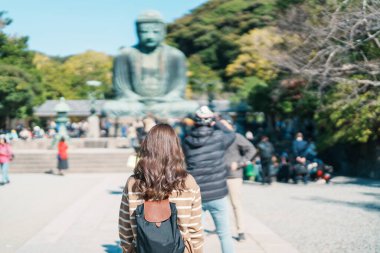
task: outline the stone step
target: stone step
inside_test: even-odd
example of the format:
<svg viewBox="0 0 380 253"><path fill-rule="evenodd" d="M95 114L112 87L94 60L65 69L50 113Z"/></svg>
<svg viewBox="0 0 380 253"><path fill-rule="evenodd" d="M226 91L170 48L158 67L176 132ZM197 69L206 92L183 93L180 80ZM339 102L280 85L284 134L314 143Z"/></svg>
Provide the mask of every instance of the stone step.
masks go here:
<svg viewBox="0 0 380 253"><path fill-rule="evenodd" d="M128 157L124 157L117 159L108 159L110 160L105 159L101 160L102 159L92 159L90 158L86 160L87 159L77 159L70 157L68 160L72 162L81 163L94 164L106 162L112 164L118 164L127 162ZM38 160L40 161L35 160L33 161L25 159L26 160L13 160L12 164L35 164L46 163L57 162L57 160L54 156L54 158L44 159Z"/></svg>
<svg viewBox="0 0 380 253"><path fill-rule="evenodd" d="M81 172L95 172L93 173L100 172L129 172L133 171L133 168L129 168L126 166L116 166L108 167L104 166L90 167L76 167L69 165L69 172L76 172L74 173ZM51 166L41 166L27 167L17 168L11 167L10 170L11 173L42 173L51 169L52 169L56 168L56 164Z"/></svg>
<svg viewBox="0 0 380 253"><path fill-rule="evenodd" d="M113 169L107 168L71 168L71 166L67 172L68 173L120 173L132 173L134 169L126 168L128 167L122 168L111 168ZM43 173L51 169L56 168L54 167L48 167L46 168L42 168L26 169L10 170L10 173Z"/></svg>
<svg viewBox="0 0 380 253"><path fill-rule="evenodd" d="M126 163L128 158L129 157L122 157L118 159L90 159L92 158L86 159L76 159L72 157L71 156L68 160L71 162L82 164L95 164L107 162L109 164L119 164ZM58 159L54 158L44 159L31 161L31 160L24 159L26 160L17 160L15 159L12 163L13 165L20 164L25 165L32 164L51 163L56 163Z"/></svg>
<svg viewBox="0 0 380 253"><path fill-rule="evenodd" d="M85 168L96 171L96 169L107 168L111 170L111 171L117 169L123 169L127 168L127 164L111 165L101 165L93 166L95 165L77 164L73 164L69 163L69 168ZM55 163L53 164L45 164L43 165L39 164L27 166L12 166L9 168L13 171L25 170L36 169L34 168L40 169L44 168L47 169L54 168L58 165Z"/></svg>
<svg viewBox="0 0 380 253"><path fill-rule="evenodd" d="M131 149L76 149L69 153L69 172L131 172L133 168L127 168L128 157L135 152ZM11 172L20 173L42 173L57 166L57 155L55 150L14 150L15 158L12 162L10 168Z"/></svg>
<svg viewBox="0 0 380 253"><path fill-rule="evenodd" d="M127 161L128 157L121 157L123 158L107 160L106 159L102 160L96 160L90 159L86 160L71 158L67 159L72 162L74 161L78 163L89 163L94 164L101 163L105 162L115 164L122 163ZM19 160L15 160L11 163L16 164L33 164L46 163L55 162L58 160L55 158L52 158L48 159L42 159L38 161Z"/></svg>

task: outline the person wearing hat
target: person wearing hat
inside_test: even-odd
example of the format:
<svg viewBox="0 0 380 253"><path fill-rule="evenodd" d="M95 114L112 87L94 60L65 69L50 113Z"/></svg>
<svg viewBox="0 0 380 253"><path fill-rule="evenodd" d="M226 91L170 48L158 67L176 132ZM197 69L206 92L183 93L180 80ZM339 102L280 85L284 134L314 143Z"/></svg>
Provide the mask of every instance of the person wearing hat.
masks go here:
<svg viewBox="0 0 380 253"><path fill-rule="evenodd" d="M9 177L8 174L9 164L12 159L13 159L13 155L9 141L8 139L4 134L0 135L0 167L2 171L2 180L0 183L0 185L2 185L10 183Z"/></svg>
<svg viewBox="0 0 380 253"><path fill-rule="evenodd" d="M228 193L227 182L227 166L224 161L225 152L230 145L234 142L235 134L233 131L229 131L219 122L215 121L214 113L206 106L202 106L196 111L194 119L195 124L188 135L185 139L183 145L183 149L185 154L187 169L190 174L194 177L201 190L202 202L202 207L203 211L209 211L214 221L216 227L216 231L220 240L223 253L235 253L230 229L228 209L229 209L227 198Z"/></svg>

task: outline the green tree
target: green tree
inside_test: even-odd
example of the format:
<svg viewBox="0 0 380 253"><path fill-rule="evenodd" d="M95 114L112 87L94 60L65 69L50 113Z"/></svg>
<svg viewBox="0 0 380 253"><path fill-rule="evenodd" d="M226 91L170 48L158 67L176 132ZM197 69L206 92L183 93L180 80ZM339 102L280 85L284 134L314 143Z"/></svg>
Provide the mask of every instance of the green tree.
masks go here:
<svg viewBox="0 0 380 253"><path fill-rule="evenodd" d="M184 17L177 20L168 26L168 42L181 49L188 57L196 54L204 64L217 72L220 78L225 79L225 67L229 64L236 58L239 53L239 45L238 43L240 36L254 28L266 26L274 21L275 11L275 1L271 0L212 0L207 2Z"/></svg>
<svg viewBox="0 0 380 253"><path fill-rule="evenodd" d="M34 58L34 63L39 71L41 72L46 94L49 99L56 99L62 96L68 99L87 99L89 92L95 90L98 98L110 97L112 95L111 78L112 58L109 56L103 53L92 51L87 51L87 52L62 59L53 58L40 54L36 54ZM91 80L96 80L102 83L101 86L95 88L89 87L86 83Z"/></svg>
<svg viewBox="0 0 380 253"><path fill-rule="evenodd" d="M197 55L193 55L188 59L189 65L188 73L189 83L190 88L192 93L194 93L198 96L203 93L204 95L210 89L210 85L214 85L213 92L220 92L222 87L220 78L216 72L202 62L200 57Z"/></svg>
<svg viewBox="0 0 380 253"><path fill-rule="evenodd" d="M42 93L42 88L36 76L21 68L20 67L7 64L0 64L0 113L1 121L4 122L5 118L25 118L32 115L34 106L42 102L42 98L38 96Z"/></svg>
<svg viewBox="0 0 380 253"><path fill-rule="evenodd" d="M42 78L42 82L44 87L44 94L47 99L57 99L63 96L64 97L69 99L72 98L76 98L75 90L73 90L70 84L70 79L64 70L62 62L59 61L59 59L55 59L47 56L40 53L36 53L33 62L36 67L40 73Z"/></svg>
<svg viewBox="0 0 380 253"><path fill-rule="evenodd" d="M27 45L28 37L20 37L10 36L4 33L2 29L3 28L11 23L11 20L5 16L5 12L0 12L0 81L0 119L1 127L5 126L6 119L18 117L19 118L25 118L32 115L34 106L43 102L44 99L40 79L38 72L34 66L32 61L34 53L27 49Z"/></svg>
<svg viewBox="0 0 380 253"><path fill-rule="evenodd" d="M225 71L228 78L230 78L228 84L229 84L227 88L234 90L238 89L238 96L241 92L239 91L241 88L243 94L250 90L254 89L255 86L252 86L252 80L257 80L250 77L255 77L265 82L269 82L276 79L278 70L273 62L268 57L269 54L275 54L276 52L275 46L283 42L283 39L276 33L276 29L273 27L268 27L266 28L254 29L242 36L239 41L240 49L240 53L234 61L226 67ZM245 99L249 96L245 96L241 99Z"/></svg>
<svg viewBox="0 0 380 253"><path fill-rule="evenodd" d="M323 147L328 147L336 143L365 143L378 139L380 135L380 87L374 87L372 86L362 90L363 86L344 83L339 83L331 89L323 100L325 105L321 108L315 116L321 130L321 143ZM356 93L355 96L351 94Z"/></svg>
<svg viewBox="0 0 380 253"><path fill-rule="evenodd" d="M111 79L112 59L111 57L103 53L92 51L90 50L78 55L73 56L67 59L63 64L63 70L68 79L69 77L70 86L75 92L76 96L79 98L87 98L89 92L92 88L87 85L86 82L92 80L96 80L102 82L101 86L96 88L99 97L103 97L103 95L109 96L112 89L111 83Z"/></svg>
<svg viewBox="0 0 380 253"><path fill-rule="evenodd" d="M309 82L306 88L308 92L313 92L318 100L318 107L315 115L321 132L321 142L323 147L333 146L338 143L364 143L379 139L380 135L378 129L380 123L378 98L380 83L380 32L378 24L380 17L380 1L357 0L332 1L326 0L323 6L319 3L311 0L305 0L303 4L296 6L290 11L285 13L281 26L284 34L296 34L300 40L299 46L287 51L283 58L278 58L277 65L301 76Z"/></svg>

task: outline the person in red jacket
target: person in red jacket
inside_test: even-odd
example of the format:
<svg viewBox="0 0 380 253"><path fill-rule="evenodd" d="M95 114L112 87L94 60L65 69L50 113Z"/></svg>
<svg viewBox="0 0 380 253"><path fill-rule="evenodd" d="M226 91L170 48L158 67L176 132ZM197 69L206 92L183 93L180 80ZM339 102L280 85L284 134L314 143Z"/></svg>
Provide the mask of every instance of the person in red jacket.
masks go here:
<svg viewBox="0 0 380 253"><path fill-rule="evenodd" d="M68 156L67 152L68 146L65 141L65 139L66 138L62 137L58 145L58 154L57 159L58 157L58 163L57 168L59 172L58 173L58 174L63 176L63 170L69 169L68 168Z"/></svg>

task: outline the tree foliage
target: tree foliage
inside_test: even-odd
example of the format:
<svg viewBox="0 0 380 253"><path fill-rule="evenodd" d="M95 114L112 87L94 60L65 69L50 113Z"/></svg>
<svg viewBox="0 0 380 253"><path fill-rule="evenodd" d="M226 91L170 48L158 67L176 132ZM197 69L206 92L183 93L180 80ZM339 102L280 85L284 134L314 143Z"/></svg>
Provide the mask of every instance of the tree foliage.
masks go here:
<svg viewBox="0 0 380 253"><path fill-rule="evenodd" d="M359 143L357 142L364 143L377 139L380 135L380 122L379 118L380 114L380 87L370 87L372 88L362 90L359 95L353 96L351 95L362 89L361 85L349 83L341 83L336 85L331 89L323 100L325 100L325 104L316 115L316 118L320 128L322 144L325 147L331 146L332 143L342 142Z"/></svg>
<svg viewBox="0 0 380 253"><path fill-rule="evenodd" d="M321 139L324 147L341 142L365 142L380 138L378 128L380 124L379 115L380 106L378 98L380 83L380 2L368 0L345 0L343 1L326 1L326 6L321 6L312 1L306 1L303 5L295 7L287 12L279 25L285 33L297 35L300 43L291 50L273 59L277 65L301 76L308 81L307 90L314 91L320 101L317 113L315 115L321 131L323 134Z"/></svg>
<svg viewBox="0 0 380 253"><path fill-rule="evenodd" d="M321 133L323 146L327 147L340 142L365 142L379 138L379 103L378 98L380 83L380 2L376 0L277 0L273 1L211 0L169 26L168 31L168 41L182 50L195 64L191 74L193 79L213 79L216 74L224 84L222 92L235 92L231 98L232 102L247 101L254 110L285 117L315 118ZM203 73L202 78L197 77L198 73Z"/></svg>
<svg viewBox="0 0 380 253"><path fill-rule="evenodd" d="M92 51L88 51L84 53L64 58L47 56L40 53L36 53L28 49L27 41L28 37L19 37L7 35L2 29L11 23L11 20L5 16L5 12L0 12L0 121L3 125L6 118L25 118L31 116L33 112L33 107L40 104L46 99L56 99L63 96L69 99L73 99L88 98L89 92L95 92L98 98L108 97L112 95L111 78L112 58L105 54ZM91 80L96 80L102 83L98 88L90 87L85 83Z"/></svg>
<svg viewBox="0 0 380 253"><path fill-rule="evenodd" d="M44 100L41 83L40 82L40 77L32 61L33 57L33 53L27 49L28 37L20 37L10 36L4 33L2 29L3 28L11 23L11 20L5 16L5 12L0 12L0 81L0 121L2 126L3 126L7 118L24 118L31 115L33 112L33 106L40 103Z"/></svg>
<svg viewBox="0 0 380 253"><path fill-rule="evenodd" d="M102 98L104 93L106 97L110 96L111 90L111 78L112 58L105 54L93 51L87 51L87 52L69 57L64 59L56 59L37 53L34 59L34 63L39 71L41 72L46 89L46 96L51 99L56 99L62 96L68 99L73 99L88 98L89 92L95 90L97 93L98 98ZM96 80L102 83L100 87L93 88L88 86L86 82L92 80Z"/></svg>
<svg viewBox="0 0 380 253"><path fill-rule="evenodd" d="M0 63L0 116L3 122L6 117L15 118L24 118L31 115L33 112L33 106L41 102L41 97L37 96L41 94L42 89L35 75L17 66Z"/></svg>
<svg viewBox="0 0 380 253"><path fill-rule="evenodd" d="M192 11L191 14L184 16L168 26L168 42L179 48L189 57L195 54L200 58L201 62L208 66L219 75L221 79L225 78L225 67L231 63L239 53L239 42L240 36L255 28L265 26L273 22L275 13L273 12L274 4L272 0L210 0L200 7Z"/></svg>
<svg viewBox="0 0 380 253"><path fill-rule="evenodd" d="M201 59L198 55L192 55L188 60L189 64L188 73L189 84L191 91L197 94L206 93L212 89L213 92L220 92L222 83L219 76L208 66L203 63Z"/></svg>
<svg viewBox="0 0 380 253"><path fill-rule="evenodd" d="M283 39L276 33L276 29L273 27L262 28L254 29L242 36L239 41L240 49L240 53L234 61L226 67L226 75L233 80L230 83L231 88L235 88L245 84L246 82L239 81L239 78L249 77L254 76L265 81L268 81L276 79L278 71L276 67L266 56L269 52L274 53L276 45L282 43Z"/></svg>

